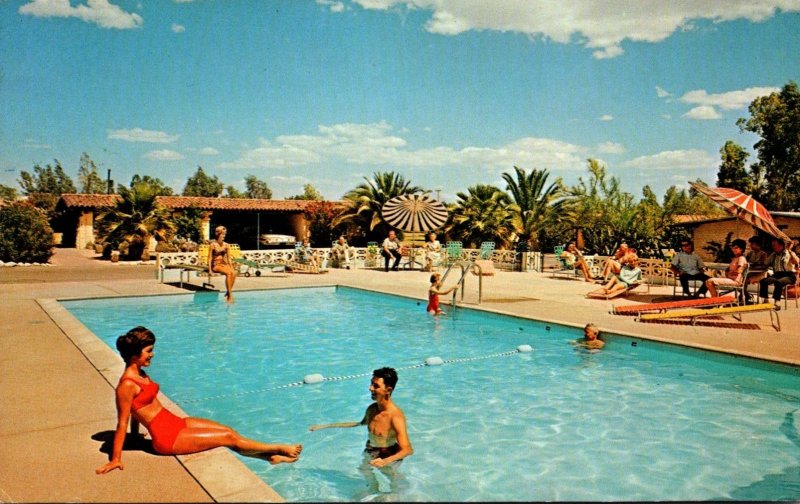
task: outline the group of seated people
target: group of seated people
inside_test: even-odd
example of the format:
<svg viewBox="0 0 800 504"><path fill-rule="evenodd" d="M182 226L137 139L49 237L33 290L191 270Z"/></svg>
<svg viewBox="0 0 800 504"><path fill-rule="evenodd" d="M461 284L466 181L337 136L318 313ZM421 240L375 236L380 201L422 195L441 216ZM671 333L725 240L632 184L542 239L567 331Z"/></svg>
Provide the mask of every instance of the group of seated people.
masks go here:
<svg viewBox="0 0 800 504"><path fill-rule="evenodd" d="M381 246L381 254L384 258L384 271L388 272L390 259L395 259L392 268L393 272L397 270L404 251L404 247L400 242L394 230L390 230L387 237L383 242ZM438 240L435 233L431 232L426 236L426 240L423 247L425 263L424 271L431 271L435 265L439 264L442 259L442 245Z"/></svg>
<svg viewBox="0 0 800 504"><path fill-rule="evenodd" d="M391 270L397 270L404 251L404 247L398 238L395 231L391 230L381 245L380 253L384 258L384 270L389 271L390 261L394 260ZM435 233L431 232L427 235L425 244L423 248L425 256L425 271L430 271L441 262L443 256L442 245L438 240ZM354 256L353 249L348 244L344 236L340 236L331 249L331 257L333 264L350 270ZM307 240L304 240L303 246L298 250L301 255L301 260L305 260L300 251L306 251L305 255L315 259L309 245L307 248Z"/></svg>
<svg viewBox="0 0 800 504"><path fill-rule="evenodd" d="M581 271L586 282L596 282L605 284L611 281L614 281L614 277L620 274L624 266L633 264L633 268L638 268L638 257L636 249L630 247L623 241L619 246L613 256L606 261L601 274L598 278L594 278L590 268L582 253L578 249L574 241L569 241L560 256L567 266Z"/></svg>
<svg viewBox="0 0 800 504"><path fill-rule="evenodd" d="M744 285L759 284L759 297L765 302L769 299L769 286L773 286L772 296L776 309L780 309L779 303L785 286L796 284L799 261L795 251L798 247L797 240L787 243L777 237L771 240L772 253L768 254L761 248L761 238L754 236L746 242L741 239L734 239L729 248L733 256L723 276L711 277L705 273L706 266L694 250L693 242L686 240L681 241L681 250L672 256L670 268L679 279L684 295L695 298L706 295L716 297L720 292ZM586 261L573 242L569 242L560 256L568 265L582 272L587 282L596 281L604 284L602 288L589 293L612 297L638 283L642 277L636 250L622 242L614 255L607 260L599 279L594 279ZM696 292L690 293L689 280L699 281L700 285ZM745 279L744 272L749 264L749 270Z"/></svg>
<svg viewBox="0 0 800 504"><path fill-rule="evenodd" d="M688 240L681 241L681 250L672 257L671 270L678 276L684 295L696 298L702 296L707 292L712 297L717 297L720 287L739 287L743 285L759 284L759 296L765 303L769 298L769 286L773 285L773 298L776 309L780 309L779 302L783 294L783 288L787 285L794 285L797 279L798 257L794 250L797 246L796 240L787 244L782 239L772 238L771 243L772 253L768 254L762 249L760 237L754 236L746 242L741 239L734 239L730 246L733 256L724 276L711 278L704 272L705 266L702 260L694 251L693 243ZM700 280L701 284L695 293L690 293L689 280ZM746 278L743 277L744 271L749 264L749 271ZM748 242L751 249L746 252Z"/></svg>

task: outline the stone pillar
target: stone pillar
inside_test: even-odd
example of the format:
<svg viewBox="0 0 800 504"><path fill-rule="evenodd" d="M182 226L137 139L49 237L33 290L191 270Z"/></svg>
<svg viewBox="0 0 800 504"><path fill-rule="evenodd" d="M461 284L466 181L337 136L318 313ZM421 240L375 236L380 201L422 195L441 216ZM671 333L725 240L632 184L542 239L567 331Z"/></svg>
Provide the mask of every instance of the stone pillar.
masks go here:
<svg viewBox="0 0 800 504"><path fill-rule="evenodd" d="M210 221L212 212L204 212L201 216L201 225L200 234L201 242L210 240Z"/></svg>
<svg viewBox="0 0 800 504"><path fill-rule="evenodd" d="M81 249L86 248L87 244L94 243L95 238L93 228L94 213L93 210L82 210L79 216L75 242L75 249Z"/></svg>

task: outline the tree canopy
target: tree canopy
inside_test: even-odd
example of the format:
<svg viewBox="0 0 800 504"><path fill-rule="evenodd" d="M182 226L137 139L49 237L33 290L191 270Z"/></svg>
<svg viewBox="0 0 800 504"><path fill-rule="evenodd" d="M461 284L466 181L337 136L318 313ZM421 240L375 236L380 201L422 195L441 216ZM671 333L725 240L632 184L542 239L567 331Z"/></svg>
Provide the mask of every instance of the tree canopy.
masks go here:
<svg viewBox="0 0 800 504"><path fill-rule="evenodd" d="M107 184L99 175L95 163L85 151L81 156L79 164L78 179L81 189L81 193L88 194L101 194L106 193L108 189Z"/></svg>
<svg viewBox="0 0 800 504"><path fill-rule="evenodd" d="M779 91L755 99L749 106L750 119L741 118L736 122L741 131L756 133L760 138L754 145L759 159L753 166L753 173L763 173L763 186L755 187L758 191L755 196L771 210L791 211L800 208L800 91L795 81L790 81Z"/></svg>
<svg viewBox="0 0 800 504"><path fill-rule="evenodd" d="M197 171L187 181L182 194L184 196L207 197L218 197L222 194L224 187L224 183L220 182L217 176L209 177L199 165Z"/></svg>

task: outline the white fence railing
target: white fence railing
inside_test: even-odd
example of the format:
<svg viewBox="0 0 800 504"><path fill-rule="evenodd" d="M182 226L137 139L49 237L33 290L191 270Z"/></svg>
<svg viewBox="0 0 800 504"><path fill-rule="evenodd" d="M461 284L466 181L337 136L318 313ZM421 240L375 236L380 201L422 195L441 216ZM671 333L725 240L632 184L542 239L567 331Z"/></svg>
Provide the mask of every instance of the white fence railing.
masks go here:
<svg viewBox="0 0 800 504"><path fill-rule="evenodd" d="M543 255L538 252L530 252L522 253L511 250L493 250L491 258L496 268L511 271L542 271ZM245 259L261 263L272 263L285 264L295 259L295 248L285 249L247 250L242 251L242 255ZM380 254L370 250L366 247L351 247L353 263L355 268L372 268L381 266L383 259ZM156 256L156 263L159 268L169 264L197 264L197 252L158 252ZM314 248L322 267L330 267L331 248ZM480 255L480 249L462 249L462 260L477 260Z"/></svg>

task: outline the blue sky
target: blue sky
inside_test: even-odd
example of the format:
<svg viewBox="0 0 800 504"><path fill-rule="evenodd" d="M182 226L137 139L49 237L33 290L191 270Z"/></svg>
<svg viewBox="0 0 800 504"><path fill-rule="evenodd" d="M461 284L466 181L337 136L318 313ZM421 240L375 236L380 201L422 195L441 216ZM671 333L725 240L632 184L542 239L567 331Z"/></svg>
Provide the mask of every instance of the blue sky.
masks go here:
<svg viewBox="0 0 800 504"><path fill-rule="evenodd" d="M241 190L248 174L267 181L277 199L300 193L311 182L326 198L337 199L377 171L396 171L415 184L439 192L446 202L477 182L504 186L501 175L514 167L545 169L570 185L586 174L586 158L598 158L637 198L647 184L661 197L671 184L684 188L697 177L714 184L722 145L731 139L751 151L756 137L739 132L736 121L754 98L777 90L791 80L800 81L800 0L653 1L425 0L0 0L0 183L19 189L19 172L59 160L75 182L81 153L89 153L105 179L107 168L116 182L127 184L134 174L157 176L179 192L198 167Z"/></svg>

